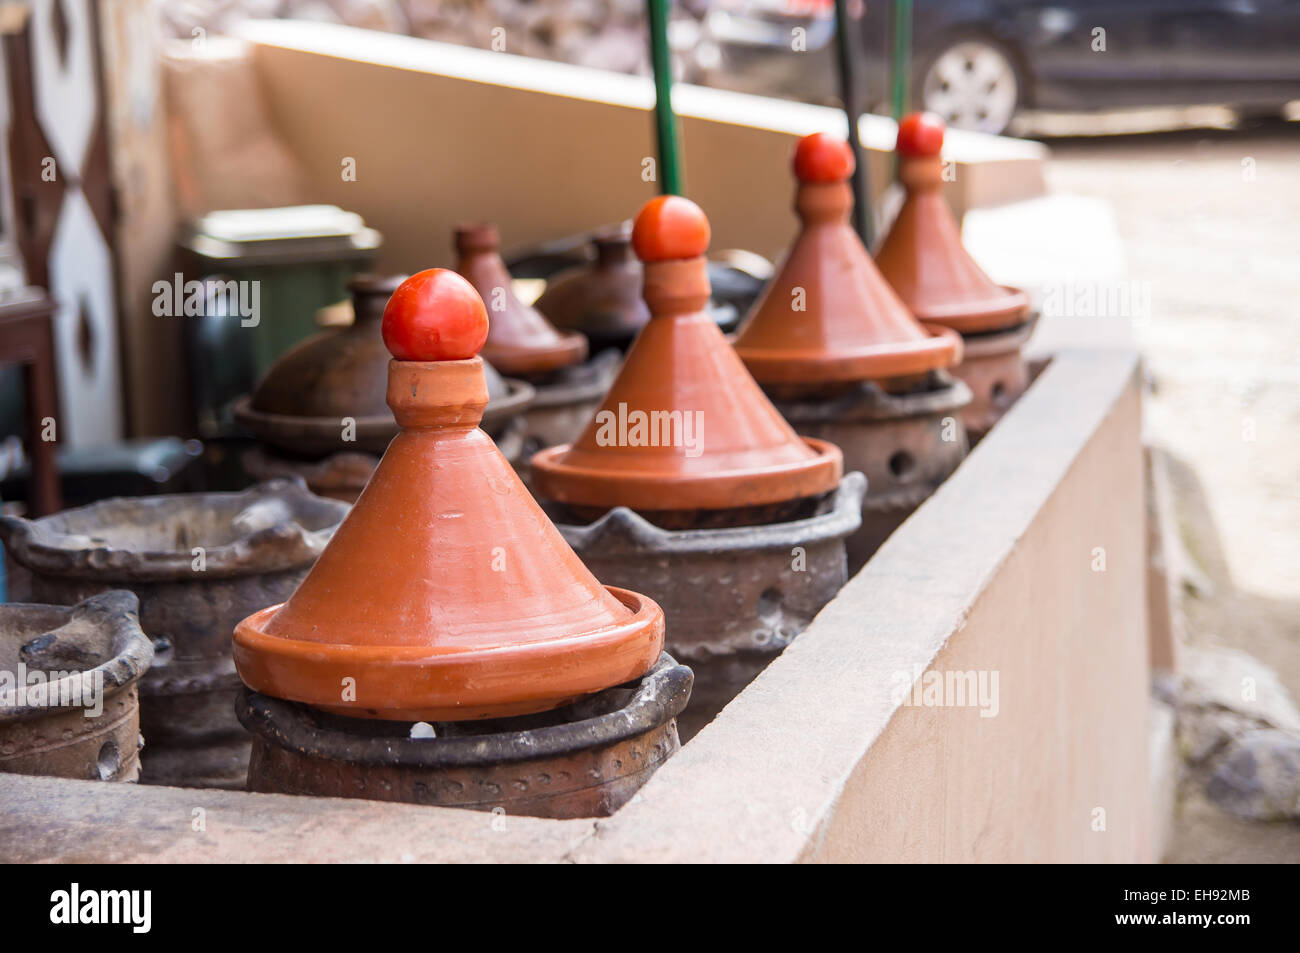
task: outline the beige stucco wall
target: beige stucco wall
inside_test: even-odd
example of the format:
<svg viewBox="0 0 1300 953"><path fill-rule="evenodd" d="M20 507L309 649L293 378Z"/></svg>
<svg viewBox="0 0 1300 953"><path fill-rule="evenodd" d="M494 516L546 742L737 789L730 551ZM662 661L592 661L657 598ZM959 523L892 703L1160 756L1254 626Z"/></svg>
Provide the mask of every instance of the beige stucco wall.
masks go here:
<svg viewBox="0 0 1300 953"><path fill-rule="evenodd" d="M655 99L650 79L330 25L263 21L246 24L239 34L254 43L254 59L278 126L321 199L358 211L386 236L385 266L406 270L450 263L450 229L461 220L497 221L508 248L561 237L634 215L659 186L643 178L643 162L656 155L650 110ZM776 257L788 242L795 226L789 160L796 137L823 129L845 134L845 118L839 110L679 84L673 98L682 126L686 190L710 215L716 248L741 247ZM959 164L949 197L958 209L1042 194L1044 147L1035 143L958 133L950 135L949 152ZM895 126L887 118L863 117L862 134L870 152L872 183L878 194L888 182ZM356 181L345 181L341 173L344 158L355 159Z"/></svg>
<svg viewBox="0 0 1300 953"><path fill-rule="evenodd" d="M806 859L890 861L1121 861L1154 859L1147 793L1147 651L1144 615L1144 550L1139 395L1135 382L1122 396L970 610L962 625L937 654L930 668L937 672L994 671L999 674L998 715L983 719L975 709L902 707L851 777L820 842L807 851ZM957 545L991 525L990 514L973 514L966 527L955 531Z"/></svg>

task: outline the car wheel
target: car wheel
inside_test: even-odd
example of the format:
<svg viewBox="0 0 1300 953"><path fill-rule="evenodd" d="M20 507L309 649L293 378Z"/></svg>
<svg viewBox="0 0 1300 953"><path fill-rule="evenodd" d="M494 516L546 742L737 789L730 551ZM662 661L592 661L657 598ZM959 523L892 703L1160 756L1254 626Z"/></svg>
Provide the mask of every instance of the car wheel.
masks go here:
<svg viewBox="0 0 1300 953"><path fill-rule="evenodd" d="M994 40L982 38L961 38L943 47L926 62L919 83L919 100L923 108L940 116L952 127L1001 135L1007 129L1019 106L1026 98L1022 75L1011 52Z"/></svg>

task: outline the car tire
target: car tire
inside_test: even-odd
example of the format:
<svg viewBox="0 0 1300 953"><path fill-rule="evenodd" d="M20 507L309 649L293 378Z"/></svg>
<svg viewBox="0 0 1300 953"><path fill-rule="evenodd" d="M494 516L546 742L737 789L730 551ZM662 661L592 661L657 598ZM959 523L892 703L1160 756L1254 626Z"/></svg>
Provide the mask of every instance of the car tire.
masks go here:
<svg viewBox="0 0 1300 953"><path fill-rule="evenodd" d="M919 107L940 115L950 127L1000 134L1006 131L1018 110L1030 100L1028 78L1018 55L1004 43L984 35L962 34L950 37L938 45L933 53L925 58L917 74L913 98Z"/></svg>

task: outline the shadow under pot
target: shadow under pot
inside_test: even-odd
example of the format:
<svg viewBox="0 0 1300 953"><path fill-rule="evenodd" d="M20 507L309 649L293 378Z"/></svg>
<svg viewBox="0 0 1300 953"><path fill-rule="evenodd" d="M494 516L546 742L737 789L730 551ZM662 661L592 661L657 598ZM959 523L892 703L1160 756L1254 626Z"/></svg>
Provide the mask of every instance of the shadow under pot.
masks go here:
<svg viewBox="0 0 1300 953"><path fill-rule="evenodd" d="M889 392L873 381L849 384L833 396L785 398L772 394L774 404L798 434L834 443L843 453L846 467L866 474L867 490L861 501L861 525L846 541L849 574L855 574L904 520L933 493L964 459L970 447L961 415L972 399L968 386L943 371L933 371L901 392Z"/></svg>
<svg viewBox="0 0 1300 953"><path fill-rule="evenodd" d="M141 629L154 641L154 664L140 682L142 731L149 747L143 758L142 782L187 786L242 788L251 740L236 720L232 706L239 683L231 654L230 632L241 619L264 606L286 599L304 577L347 511L347 504L314 496L300 482L274 481L237 493L203 493L111 499L33 521L12 517L0 517L0 533L10 559L10 593L23 601L72 605L106 590L127 589L138 597Z"/></svg>
<svg viewBox="0 0 1300 953"><path fill-rule="evenodd" d="M153 646L140 628L135 595L125 591L111 591L90 597L71 607L13 603L0 605L0 772L90 780L135 782L141 770L138 682L153 658Z"/></svg>
<svg viewBox="0 0 1300 953"><path fill-rule="evenodd" d="M630 799L656 769L680 747L676 718L691 696L692 672L665 653L648 673L636 680L605 690L558 709L531 715L485 720L427 723L350 718L243 689L238 701L238 717L255 738L247 780L249 791L394 801L559 819L609 816Z"/></svg>

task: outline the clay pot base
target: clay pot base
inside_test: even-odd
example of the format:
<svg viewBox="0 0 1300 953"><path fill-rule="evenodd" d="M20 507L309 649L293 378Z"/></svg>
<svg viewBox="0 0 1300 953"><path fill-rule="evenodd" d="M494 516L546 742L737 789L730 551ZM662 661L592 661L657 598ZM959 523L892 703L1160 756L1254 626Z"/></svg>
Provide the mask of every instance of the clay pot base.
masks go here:
<svg viewBox="0 0 1300 953"><path fill-rule="evenodd" d="M626 678L646 669L655 656L644 658L651 645L657 653L663 634L663 612L651 601L633 592L606 587L633 615L622 624L568 638L528 643L507 643L460 650L418 645L369 646L296 640L267 634L264 628L281 606L272 606L251 615L236 627L234 658L246 683L253 680L278 697L309 699L323 711L355 717L407 721L452 721L528 714L560 707L580 696L602 690L608 671L621 668ZM334 702L344 678L355 679L356 701L344 705ZM564 658L564 668L552 667L544 684L538 684L537 671L551 655ZM329 686L329 695L322 696L321 686Z"/></svg>
<svg viewBox="0 0 1300 953"><path fill-rule="evenodd" d="M1029 371L1022 354L1022 348L1031 335L1038 318L1036 313L1028 321L1007 329L965 336L965 356L962 364L953 369L953 374L970 388L973 398L961 414L973 445L985 436L1026 390L1030 381Z"/></svg>
<svg viewBox="0 0 1300 953"><path fill-rule="evenodd" d="M861 383L852 391L827 400L776 400L778 408L798 433L834 441L843 451L846 468L865 472L868 484L862 507L862 525L847 541L850 572L856 572L891 532L955 470L968 451L969 444L960 415L972 399L968 386L944 372L937 370L903 394L890 393L873 383Z"/></svg>
<svg viewBox="0 0 1300 953"><path fill-rule="evenodd" d="M620 506L588 525L558 524L561 534L598 579L649 594L665 611L667 649L696 673L692 700L677 721L684 743L709 721L797 636L846 581L844 539L858 528L866 479L859 473L848 473L830 497L817 501L817 510L807 518L754 526L674 530L657 527L640 515ZM791 558L797 546L800 559Z"/></svg>
<svg viewBox="0 0 1300 953"><path fill-rule="evenodd" d="M386 800L553 818L609 816L626 802L665 759L680 748L675 719L691 697L692 673L665 654L645 676L542 714L468 722L433 723L436 738L410 738L412 723L346 718L245 690L236 704L239 720L256 737L246 785L249 791Z"/></svg>

